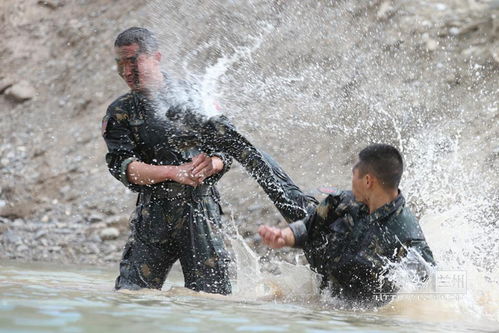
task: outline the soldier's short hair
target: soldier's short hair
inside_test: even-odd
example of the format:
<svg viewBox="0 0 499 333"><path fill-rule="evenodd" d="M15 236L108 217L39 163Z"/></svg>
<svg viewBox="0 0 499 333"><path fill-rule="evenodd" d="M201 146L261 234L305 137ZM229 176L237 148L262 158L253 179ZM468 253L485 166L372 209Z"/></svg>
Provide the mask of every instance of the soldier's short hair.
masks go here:
<svg viewBox="0 0 499 333"><path fill-rule="evenodd" d="M387 144L372 144L362 150L358 155L359 159L358 163L353 168L358 168L360 175L363 176L368 173L372 173L376 177L384 188L393 189L397 189L401 179L403 171L403 161L402 156L396 148Z"/></svg>
<svg viewBox="0 0 499 333"><path fill-rule="evenodd" d="M154 33L149 30L145 28L137 27L131 27L120 33L117 37L114 44L115 47L129 46L135 43L139 46L139 52L144 53L150 54L157 51L159 47L157 39Z"/></svg>

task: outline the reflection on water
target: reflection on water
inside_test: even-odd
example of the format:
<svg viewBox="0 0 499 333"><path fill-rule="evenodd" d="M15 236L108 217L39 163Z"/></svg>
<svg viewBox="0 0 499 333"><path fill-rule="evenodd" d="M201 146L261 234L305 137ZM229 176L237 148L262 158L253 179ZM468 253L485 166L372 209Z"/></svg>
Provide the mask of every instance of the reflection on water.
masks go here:
<svg viewBox="0 0 499 333"><path fill-rule="evenodd" d="M429 311L418 317L404 315L392 307L374 312L358 312L340 311L310 295L308 302L300 301L287 302L277 299L244 297L239 294L229 297L196 293L181 287L181 276L179 272L173 272L162 291L144 291L124 293L114 292L112 288L116 272L108 268L57 266L50 264L21 264L13 262L2 262L0 266L0 332L154 332L159 331L184 332L225 331L250 332L314 332L337 331L366 332L477 331L493 331L497 326L488 321L467 322L455 315L440 319Z"/></svg>

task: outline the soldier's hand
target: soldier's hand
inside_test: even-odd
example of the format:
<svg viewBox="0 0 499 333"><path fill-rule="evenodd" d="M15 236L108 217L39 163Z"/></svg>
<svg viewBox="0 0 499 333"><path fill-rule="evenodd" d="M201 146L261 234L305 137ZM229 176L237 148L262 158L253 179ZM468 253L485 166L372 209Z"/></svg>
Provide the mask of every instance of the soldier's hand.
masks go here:
<svg viewBox="0 0 499 333"><path fill-rule="evenodd" d="M266 226L265 225L259 227L258 231L264 243L270 247L275 249L284 247L284 246L288 245L286 241L286 236L283 232L284 231L278 228Z"/></svg>
<svg viewBox="0 0 499 333"><path fill-rule="evenodd" d="M192 175L197 178L198 178L200 183L205 179L222 170L223 168L223 163L220 158L216 157L210 157L203 153L201 153L193 158L193 164L194 168L192 171Z"/></svg>
<svg viewBox="0 0 499 333"><path fill-rule="evenodd" d="M192 171L194 168L194 164L193 162L189 162L175 167L175 171L172 180L178 183L195 187L200 184L199 178L193 176Z"/></svg>

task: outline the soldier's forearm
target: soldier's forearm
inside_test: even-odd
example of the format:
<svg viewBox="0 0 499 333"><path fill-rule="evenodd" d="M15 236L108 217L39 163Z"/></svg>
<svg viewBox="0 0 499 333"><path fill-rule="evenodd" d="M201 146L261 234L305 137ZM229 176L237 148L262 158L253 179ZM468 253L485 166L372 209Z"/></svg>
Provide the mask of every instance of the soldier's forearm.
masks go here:
<svg viewBox="0 0 499 333"><path fill-rule="evenodd" d="M133 161L128 165L127 172L127 178L129 182L134 184L141 185L150 185L162 182L168 180L173 180L177 172L177 167L169 165L152 165L137 161Z"/></svg>

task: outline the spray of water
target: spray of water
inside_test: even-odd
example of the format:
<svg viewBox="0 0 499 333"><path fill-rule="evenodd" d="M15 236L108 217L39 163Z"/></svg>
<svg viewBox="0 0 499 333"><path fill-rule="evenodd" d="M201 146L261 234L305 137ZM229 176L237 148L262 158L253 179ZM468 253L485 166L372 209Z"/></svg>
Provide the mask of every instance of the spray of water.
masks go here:
<svg viewBox="0 0 499 333"><path fill-rule="evenodd" d="M153 30L160 31L163 44L169 47L166 67L185 72L176 74L195 79L199 85L206 115L214 115L213 100L222 101L223 111L236 122L241 130L256 133L254 142L279 154L285 169L292 171L299 165L294 175L310 189L325 184L347 186L350 164L358 150L370 142L386 142L397 146L404 152L406 169L401 188L409 204L420 219L425 235L438 263L438 270L461 271L466 273L466 291L456 299L441 299L429 297L397 299L379 311L392 314L407 314L428 319L434 317L454 319L462 316L499 321L498 220L497 163L492 150L497 141L490 126L497 122L498 106L497 89L490 89L491 76L484 66L471 65L458 71L450 55L430 57L423 52L407 26L413 24L416 31L423 28L409 15L386 25L373 19L378 13L371 3L342 1L331 4L320 1L312 3L295 1L269 3L265 1L237 2L179 2L174 10L162 2L152 1L146 12L147 22ZM249 298L307 293L319 295L314 275L307 267L278 263L282 275L277 277L261 273L257 256L240 236L233 236L232 245L238 261L237 295ZM403 262L392 275L404 292L425 291L432 286L415 286ZM469 83L460 87L435 78L462 76L469 73ZM427 2L414 1L403 5L406 13L426 11ZM236 197L245 195L244 189L231 188L230 195Z"/></svg>

